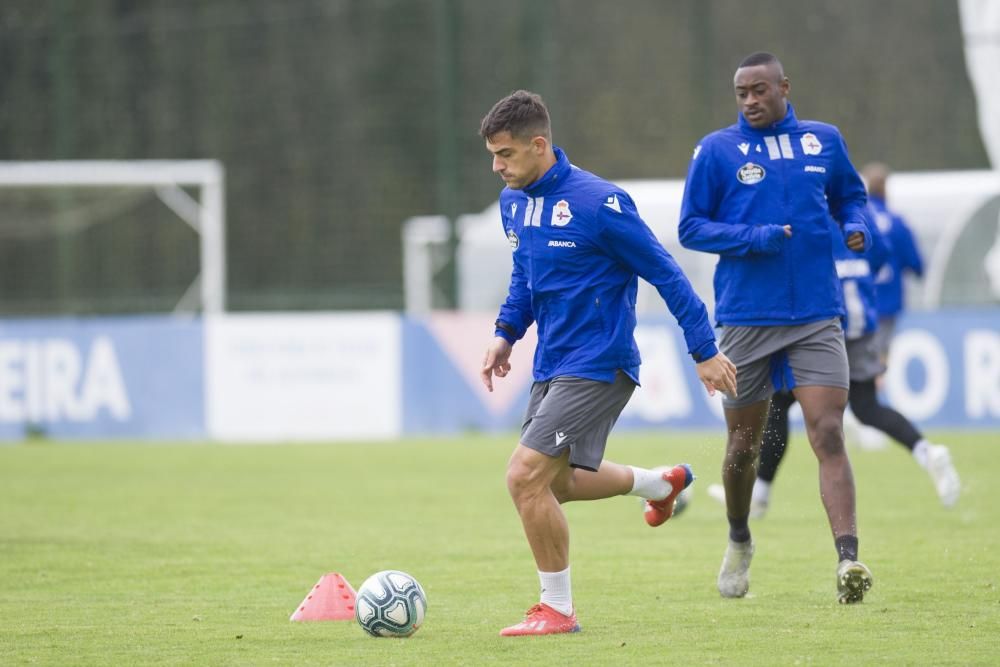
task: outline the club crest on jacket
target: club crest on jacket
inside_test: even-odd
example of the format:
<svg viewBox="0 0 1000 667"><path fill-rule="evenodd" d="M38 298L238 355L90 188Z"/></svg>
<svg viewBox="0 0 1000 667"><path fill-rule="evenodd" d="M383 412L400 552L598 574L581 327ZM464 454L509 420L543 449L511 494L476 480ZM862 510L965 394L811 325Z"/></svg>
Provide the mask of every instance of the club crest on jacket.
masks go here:
<svg viewBox="0 0 1000 667"><path fill-rule="evenodd" d="M561 227L565 226L571 221L572 217L568 201L563 199L558 201L554 206L552 211L551 224L552 226Z"/></svg>

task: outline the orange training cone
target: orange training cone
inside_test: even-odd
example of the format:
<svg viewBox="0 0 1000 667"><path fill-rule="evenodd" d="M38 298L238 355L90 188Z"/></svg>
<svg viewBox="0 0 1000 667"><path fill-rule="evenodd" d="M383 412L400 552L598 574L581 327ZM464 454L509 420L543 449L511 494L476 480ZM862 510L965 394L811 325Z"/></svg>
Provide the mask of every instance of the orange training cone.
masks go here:
<svg viewBox="0 0 1000 667"><path fill-rule="evenodd" d="M356 592L340 573L328 573L321 577L290 618L291 621L355 620L355 604Z"/></svg>

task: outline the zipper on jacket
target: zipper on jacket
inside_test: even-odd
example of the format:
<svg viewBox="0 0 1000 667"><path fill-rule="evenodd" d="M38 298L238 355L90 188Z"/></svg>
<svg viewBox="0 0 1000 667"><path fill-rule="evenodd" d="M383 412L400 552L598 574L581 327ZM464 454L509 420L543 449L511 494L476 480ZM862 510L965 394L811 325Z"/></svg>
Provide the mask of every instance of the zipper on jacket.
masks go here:
<svg viewBox="0 0 1000 667"><path fill-rule="evenodd" d="M786 252L786 273L789 277L789 311L790 319L796 320L795 301L795 291L794 287L795 281L794 268L792 260L793 254L790 252ZM791 162L794 158L783 158L778 160L782 174L782 216L784 220L788 221L787 211L789 210L788 197L788 176L789 170L786 169L785 162ZM794 227L791 233L795 234ZM785 224L791 224L790 221Z"/></svg>
<svg viewBox="0 0 1000 667"><path fill-rule="evenodd" d="M594 305L596 312L599 329L602 333L602 334L606 335L609 333L606 325L601 307L601 301L599 296L594 298Z"/></svg>

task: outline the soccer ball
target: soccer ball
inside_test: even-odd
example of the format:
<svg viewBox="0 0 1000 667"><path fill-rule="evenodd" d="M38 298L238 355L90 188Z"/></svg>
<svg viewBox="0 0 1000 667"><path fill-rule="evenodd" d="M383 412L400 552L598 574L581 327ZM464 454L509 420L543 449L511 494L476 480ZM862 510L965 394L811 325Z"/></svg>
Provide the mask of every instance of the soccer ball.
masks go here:
<svg viewBox="0 0 1000 667"><path fill-rule="evenodd" d="M692 487L688 486L679 493L676 498L672 517L676 517L686 510L692 499Z"/></svg>
<svg viewBox="0 0 1000 667"><path fill-rule="evenodd" d="M395 570L386 570L374 574L364 581L358 590L355 603L355 617L360 626L369 634L375 637L408 637L415 633L423 623L427 605L426 596L420 584L411 575Z"/></svg>

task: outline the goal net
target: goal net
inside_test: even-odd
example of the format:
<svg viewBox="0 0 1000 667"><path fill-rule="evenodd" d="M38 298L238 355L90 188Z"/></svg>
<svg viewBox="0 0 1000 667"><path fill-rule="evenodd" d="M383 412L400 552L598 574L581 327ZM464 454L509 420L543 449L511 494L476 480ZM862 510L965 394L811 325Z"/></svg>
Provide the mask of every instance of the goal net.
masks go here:
<svg viewBox="0 0 1000 667"><path fill-rule="evenodd" d="M90 161L0 162L0 315L33 315L157 312L222 312L225 308L225 276L226 272L224 178L222 164L211 160L188 161Z"/></svg>

